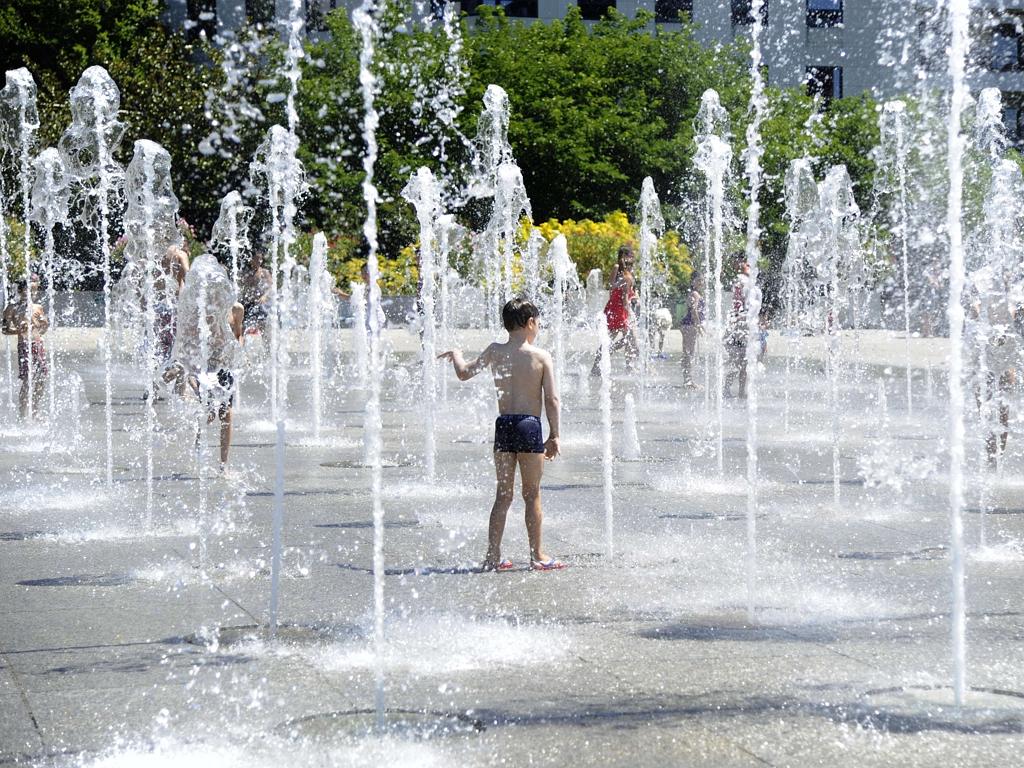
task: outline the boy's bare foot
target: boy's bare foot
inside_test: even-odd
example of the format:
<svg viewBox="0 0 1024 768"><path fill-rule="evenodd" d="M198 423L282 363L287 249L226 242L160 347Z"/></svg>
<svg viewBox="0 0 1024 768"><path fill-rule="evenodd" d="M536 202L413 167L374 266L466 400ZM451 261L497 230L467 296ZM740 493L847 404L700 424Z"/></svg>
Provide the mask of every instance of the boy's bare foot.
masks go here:
<svg viewBox="0 0 1024 768"><path fill-rule="evenodd" d="M567 564L552 557L552 558L539 559L531 558L530 570L537 571L548 571L565 569Z"/></svg>
<svg viewBox="0 0 1024 768"><path fill-rule="evenodd" d="M484 572L497 572L510 570L514 568L514 565L512 561L507 558L496 563L492 561L485 561L482 565L481 570Z"/></svg>

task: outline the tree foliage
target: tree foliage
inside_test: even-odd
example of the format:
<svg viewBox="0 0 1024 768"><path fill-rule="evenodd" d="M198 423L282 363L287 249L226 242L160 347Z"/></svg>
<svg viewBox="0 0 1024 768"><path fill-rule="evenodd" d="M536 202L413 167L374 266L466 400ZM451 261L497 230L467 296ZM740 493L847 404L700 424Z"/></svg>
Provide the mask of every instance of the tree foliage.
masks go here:
<svg viewBox="0 0 1024 768"><path fill-rule="evenodd" d="M631 20L612 10L603 21L587 26L574 6L561 21L526 23L506 18L501 10L481 5L477 19L463 19L461 45L437 24L414 25L407 22L412 0L389 3L374 60L379 151L376 168L381 255L398 263L419 234L413 211L400 192L417 166L426 165L449 184L448 206L470 222L480 213L459 196L483 92L492 82L506 89L512 106L509 138L532 201L534 220L604 220L615 211L634 212L643 177L651 176L667 211L682 212L702 195L703 181L693 168L694 122L704 90L716 88L733 122L735 201L742 208L744 195L740 172L750 93L746 45L704 46L697 41L691 26L656 27L646 12ZM87 65L105 65L122 90L123 119L129 126L120 153L127 162L135 139L150 138L170 150L183 214L205 237L216 214L221 196L233 188L254 195L248 184L248 163L271 123L284 122L281 40L248 28L214 45L201 37L191 40L162 24L157 0L80 0L74 3L24 0L0 9L0 51L6 68L27 65L40 84L41 143L53 144L67 123L67 92ZM359 85L359 38L344 8L326 14L327 36L307 42L297 100L301 157L312 188L302 204L300 227L329 233L333 264L348 276L363 257L363 100ZM816 156L819 175L832 163L846 163L863 208L873 173L870 149L878 140L876 107L867 97L836 100L823 110L801 92L769 89L770 107L764 127L763 242L769 263L779 263L786 232L782 182L789 160L804 155ZM583 261L603 264L598 255Z"/></svg>

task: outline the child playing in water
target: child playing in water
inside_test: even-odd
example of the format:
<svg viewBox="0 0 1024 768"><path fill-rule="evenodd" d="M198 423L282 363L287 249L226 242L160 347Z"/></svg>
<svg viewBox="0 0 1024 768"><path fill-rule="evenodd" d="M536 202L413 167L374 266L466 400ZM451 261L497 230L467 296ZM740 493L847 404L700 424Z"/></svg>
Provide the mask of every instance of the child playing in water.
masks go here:
<svg viewBox="0 0 1024 768"><path fill-rule="evenodd" d="M458 349L445 352L438 356L451 361L460 381L468 380L489 366L497 390L499 414L495 424L494 457L496 472L496 494L490 515L487 553L482 567L486 571L510 570L513 566L511 560L501 558L500 549L507 513L513 500L516 465L520 471L532 570L557 570L565 567L564 563L546 555L542 549L540 484L544 461L559 455L559 399L555 388L552 359L549 353L532 345L538 334L539 309L524 298L513 298L502 309L503 324L509 335L507 343L491 343L477 358L467 363ZM542 403L549 425L549 438L543 442L540 418Z"/></svg>
<svg viewBox="0 0 1024 768"><path fill-rule="evenodd" d="M32 302L31 295L39 289L38 277L32 274L31 285L25 278L18 283L18 300L5 308L2 320L2 330L5 335L17 335L17 347L20 384L19 411L22 420L34 415L36 405L41 401L49 371L46 354L42 339L49 326L49 321L41 305ZM31 366L32 391L28 390Z"/></svg>
<svg viewBox="0 0 1024 768"><path fill-rule="evenodd" d="M174 362L165 370L163 377L166 382L175 382L175 393L184 394L186 385L206 406L208 424L216 418L220 423L220 470L226 474L233 427L232 410L235 395L237 368L241 360L240 343L243 332L244 306L235 300L235 294L225 269L208 253L198 258L186 277L178 315L178 327L172 355Z"/></svg>

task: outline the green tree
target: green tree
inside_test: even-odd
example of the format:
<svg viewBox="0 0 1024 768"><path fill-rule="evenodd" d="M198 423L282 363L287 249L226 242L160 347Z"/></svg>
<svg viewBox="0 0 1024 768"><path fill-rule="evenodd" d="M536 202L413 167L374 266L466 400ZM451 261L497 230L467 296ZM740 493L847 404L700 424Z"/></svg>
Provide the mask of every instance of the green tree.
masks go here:
<svg viewBox="0 0 1024 768"><path fill-rule="evenodd" d="M473 81L466 96L477 106L487 85L494 82L508 91L512 114L509 137L538 218L599 217L615 209L633 210L643 178L650 175L665 203L678 202L684 180L690 173L693 150L693 123L704 89L716 88L731 111L738 113L747 93L740 50L730 45L718 50L700 45L687 25L681 31L650 30L651 15L641 11L633 21L613 11L603 20L588 29L575 6L570 8L564 20L526 25L482 6L479 22L467 39ZM467 122L476 111L466 110Z"/></svg>
<svg viewBox="0 0 1024 768"><path fill-rule="evenodd" d="M461 146L434 117L432 110L438 83L445 82L452 44L436 29L410 28L406 21L411 6L407 3L391 3L381 21L382 33L375 50L374 71L379 83L374 103L381 119L376 134L379 152L373 175L380 197L378 210L381 253L395 259L403 248L416 239L418 231L412 207L399 195L414 171L425 164L437 173L443 172L438 151L442 137L448 138L448 169L457 168L465 156ZM299 87L301 153L312 187L304 208L308 221L329 232L360 232L365 213L361 187L364 176L363 100L359 82L360 39L344 9L338 9L325 16L330 37L310 46Z"/></svg>

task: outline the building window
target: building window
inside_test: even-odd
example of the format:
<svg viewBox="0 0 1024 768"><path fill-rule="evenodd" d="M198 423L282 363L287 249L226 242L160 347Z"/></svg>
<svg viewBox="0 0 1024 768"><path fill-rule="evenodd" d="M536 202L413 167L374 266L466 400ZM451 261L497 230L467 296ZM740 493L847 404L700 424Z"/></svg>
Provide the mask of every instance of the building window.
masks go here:
<svg viewBox="0 0 1024 768"><path fill-rule="evenodd" d="M186 38L191 41L204 36L207 40L212 40L217 30L217 23L216 0L187 0Z"/></svg>
<svg viewBox="0 0 1024 768"><path fill-rule="evenodd" d="M478 6L490 5L502 8L507 17L522 18L538 18L538 0L461 0L461 10L468 15L476 15ZM440 3L441 12L443 15L443 3Z"/></svg>
<svg viewBox="0 0 1024 768"><path fill-rule="evenodd" d="M944 5L937 9L926 5L916 5L914 9L914 15L917 20L915 42L916 55L919 67L926 71L945 71L947 64L945 48L947 44L949 22L948 11Z"/></svg>
<svg viewBox="0 0 1024 768"><path fill-rule="evenodd" d="M1024 68L1024 51L1022 51L1022 33L1015 24L1004 24L997 27L992 31L989 55L989 65L992 70L1001 71L1009 71Z"/></svg>
<svg viewBox="0 0 1024 768"><path fill-rule="evenodd" d="M246 17L249 23L266 25L273 23L276 13L276 0L245 0L245 9Z"/></svg>
<svg viewBox="0 0 1024 768"><path fill-rule="evenodd" d="M430 15L433 20L438 21L443 21L445 9L447 5L448 0L430 0ZM332 4L338 1L336 0L331 0Z"/></svg>
<svg viewBox="0 0 1024 768"><path fill-rule="evenodd" d="M693 0L655 0L655 21L659 23L680 23L683 16L688 20L692 19L693 4Z"/></svg>
<svg viewBox="0 0 1024 768"><path fill-rule="evenodd" d="M842 67L830 66L811 66L806 68L807 93L811 98L820 98L826 106L832 99L843 98Z"/></svg>
<svg viewBox="0 0 1024 768"><path fill-rule="evenodd" d="M752 0L731 0L731 21L733 26L741 26L753 24ZM767 25L768 21L768 4L767 0L762 0L761 7L761 20L763 25Z"/></svg>
<svg viewBox="0 0 1024 768"><path fill-rule="evenodd" d="M1024 92L1003 92L1003 121L1009 143L1018 148L1024 145Z"/></svg>
<svg viewBox="0 0 1024 768"><path fill-rule="evenodd" d="M841 26L843 22L843 0L806 0L806 25L810 28L817 28Z"/></svg>
<svg viewBox="0 0 1024 768"><path fill-rule="evenodd" d="M326 15L321 5L320 0L306 0L305 9L305 25L307 30L316 31L324 31L327 29L326 20Z"/></svg>
<svg viewBox="0 0 1024 768"><path fill-rule="evenodd" d="M583 20L599 20L605 16L608 10L616 7L616 0L578 0L578 4Z"/></svg>

